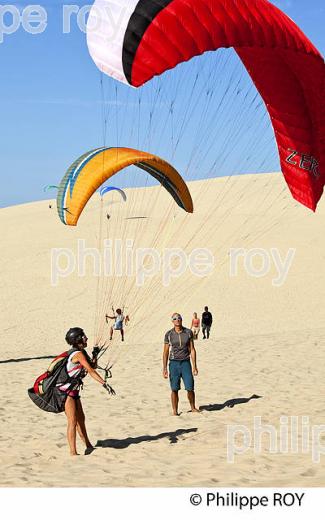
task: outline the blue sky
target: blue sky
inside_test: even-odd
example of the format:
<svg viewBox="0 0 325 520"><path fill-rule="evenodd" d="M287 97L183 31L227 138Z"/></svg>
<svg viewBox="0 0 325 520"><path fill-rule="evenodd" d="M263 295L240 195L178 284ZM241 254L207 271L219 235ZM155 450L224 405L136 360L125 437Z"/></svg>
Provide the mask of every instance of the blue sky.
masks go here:
<svg viewBox="0 0 325 520"><path fill-rule="evenodd" d="M146 88L139 94L105 77L101 91L100 74L88 53L85 36L73 22L70 34L62 34L62 2L51 0L39 3L47 9L48 21L46 30L41 35L30 35L21 28L13 34L4 36L4 41L0 43L1 63L0 95L1 99L1 131L0 158L1 194L0 207L45 198L42 189L44 185L58 182L74 159L86 151L103 144L134 146L157 153L174 162L179 169L188 173L187 178L204 177L229 174L231 169L243 173L249 171L271 171L278 167L277 155L264 107L257 98L245 71L241 70L235 55L220 50L218 58L210 55L185 67L189 85L182 83L182 67L172 81L179 82L180 97L184 98L188 87L201 69L206 71L205 81L219 91L213 95L213 104L221 99L231 81L239 85L243 98L252 100L250 113L242 114L243 121L238 120L242 100L238 97L238 105L230 103L218 120L219 127L212 128L212 121L206 120L207 127L202 151L193 149L195 130L200 124L200 117L207 105L199 99L192 121L185 120L185 106L175 100L168 94L170 77L159 79L152 89ZM320 51L324 53L325 4L323 0L278 0L273 2L284 11L299 25ZM159 101L149 129L148 123L154 95L160 89ZM236 140L236 146L227 148L227 135ZM103 106L107 117L106 136L104 141ZM259 144L253 141L257 131L263 134ZM210 72L220 66L218 81ZM240 140L236 135L236 123L241 127ZM27 3L20 2L13 5L22 10ZM181 131L181 141L176 151L175 142ZM169 113L174 100L177 104L171 117ZM141 104L141 118L137 117L139 99ZM90 3L84 2L71 2L81 6ZM124 179L131 184L131 174ZM219 154L220 164L214 161ZM221 132L224 140L218 141Z"/></svg>

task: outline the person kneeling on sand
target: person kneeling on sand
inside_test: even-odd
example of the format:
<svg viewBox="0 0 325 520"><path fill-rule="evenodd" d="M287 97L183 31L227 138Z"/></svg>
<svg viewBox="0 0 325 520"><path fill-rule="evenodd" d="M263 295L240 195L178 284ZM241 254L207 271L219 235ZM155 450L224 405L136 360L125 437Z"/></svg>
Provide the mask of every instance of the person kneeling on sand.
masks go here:
<svg viewBox="0 0 325 520"><path fill-rule="evenodd" d="M168 371L167 367L169 359L169 375L171 390L171 398L173 415L179 415L178 410L180 383L182 378L187 393L192 412L199 412L195 405L194 379L193 376L198 376L198 371L196 361L196 352L193 340L193 334L191 330L182 326L182 318L179 313L175 313L171 316L174 327L165 333L163 356L163 378L168 379Z"/></svg>

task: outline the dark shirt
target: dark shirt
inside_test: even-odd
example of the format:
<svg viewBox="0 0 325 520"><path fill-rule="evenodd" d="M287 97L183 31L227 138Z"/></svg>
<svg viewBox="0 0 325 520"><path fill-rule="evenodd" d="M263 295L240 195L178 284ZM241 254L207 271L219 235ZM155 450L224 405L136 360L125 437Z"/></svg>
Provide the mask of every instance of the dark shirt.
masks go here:
<svg viewBox="0 0 325 520"><path fill-rule="evenodd" d="M208 311L204 311L202 315L202 324L209 326L213 325L212 324L213 319L212 318L212 314Z"/></svg>
<svg viewBox="0 0 325 520"><path fill-rule="evenodd" d="M180 333L176 332L174 328L166 332L164 342L170 346L170 350L169 359L172 360L182 361L190 358L190 351L191 341L193 338L193 334L191 330L184 327Z"/></svg>

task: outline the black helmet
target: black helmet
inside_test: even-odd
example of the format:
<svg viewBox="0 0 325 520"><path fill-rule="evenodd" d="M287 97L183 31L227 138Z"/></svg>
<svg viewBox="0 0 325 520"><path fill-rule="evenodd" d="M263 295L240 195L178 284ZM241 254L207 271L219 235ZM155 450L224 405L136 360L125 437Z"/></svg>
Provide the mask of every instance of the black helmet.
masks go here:
<svg viewBox="0 0 325 520"><path fill-rule="evenodd" d="M74 345L82 342L82 339L85 334L83 329L78 327L73 327L75 328L70 328L65 337L66 341L69 345Z"/></svg>

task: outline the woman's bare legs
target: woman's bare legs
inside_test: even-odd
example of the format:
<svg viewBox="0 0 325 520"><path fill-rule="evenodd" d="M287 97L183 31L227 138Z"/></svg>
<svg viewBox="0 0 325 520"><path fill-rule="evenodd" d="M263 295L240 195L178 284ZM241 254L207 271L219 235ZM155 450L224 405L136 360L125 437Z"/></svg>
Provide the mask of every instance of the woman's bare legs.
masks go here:
<svg viewBox="0 0 325 520"><path fill-rule="evenodd" d="M93 448L93 447L88 437L85 424L85 416L83 411L82 404L80 399L79 399L75 401L76 403L77 425L77 430L80 437L86 446L86 448Z"/></svg>
<svg viewBox="0 0 325 520"><path fill-rule="evenodd" d="M76 400L69 396L68 395L65 405L65 411L67 418L68 423L67 430L67 437L71 455L78 455L76 445L76 431L78 431L79 436L86 446L86 448L93 448L93 447L88 437L85 424L85 417L80 399Z"/></svg>
<svg viewBox="0 0 325 520"><path fill-rule="evenodd" d="M68 396L65 403L65 412L67 419L68 424L67 425L67 438L70 450L70 455L78 455L76 447L76 439L77 417L77 410L76 401L72 397Z"/></svg>

